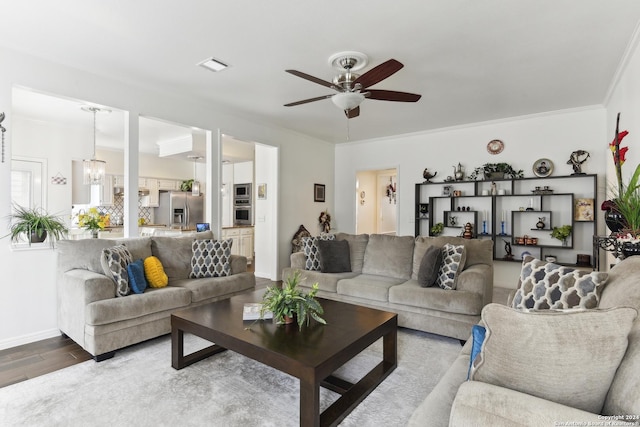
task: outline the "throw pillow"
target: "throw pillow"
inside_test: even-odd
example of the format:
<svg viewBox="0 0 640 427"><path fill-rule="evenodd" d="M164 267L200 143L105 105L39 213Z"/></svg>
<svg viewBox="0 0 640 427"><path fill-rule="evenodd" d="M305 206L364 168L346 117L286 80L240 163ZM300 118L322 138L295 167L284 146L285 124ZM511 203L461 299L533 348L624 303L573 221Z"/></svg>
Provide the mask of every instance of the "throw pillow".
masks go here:
<svg viewBox="0 0 640 427"><path fill-rule="evenodd" d="M486 337L480 353L471 373L471 379L507 388L592 413L600 413L616 371L627 349L629 332L637 315L636 309L625 307L602 310L583 310L522 312L499 304L489 304L482 310L482 319L486 328Z"/></svg>
<svg viewBox="0 0 640 427"><path fill-rule="evenodd" d="M230 260L231 256L232 239L217 241L209 239L203 240L194 240L192 244L191 272L189 276L191 278L219 277L228 276L231 274Z"/></svg>
<svg viewBox="0 0 640 427"><path fill-rule="evenodd" d="M145 276L147 280L150 287L155 288L160 288L164 287L168 285L168 277L164 270L161 262L156 256L151 256L144 259L144 266Z"/></svg>
<svg viewBox="0 0 640 427"><path fill-rule="evenodd" d="M307 237L311 237L310 232L302 225L300 225L299 229L294 235L292 239L292 253L301 252L303 251L303 247L302 238Z"/></svg>
<svg viewBox="0 0 640 427"><path fill-rule="evenodd" d="M441 248L433 246L429 246L426 250L420 264L418 272L418 283L423 287L430 287L435 285L442 262L442 252Z"/></svg>
<svg viewBox="0 0 640 427"><path fill-rule="evenodd" d="M486 328L482 326L478 325L472 325L472 348L470 356L470 363L469 365L467 379L470 378L472 366L474 366L474 362L480 352L485 339L486 333Z"/></svg>
<svg viewBox="0 0 640 427"><path fill-rule="evenodd" d="M312 237L303 237L302 239L303 249L306 257L305 268L307 270L319 271L320 269L319 252L317 244L318 240L334 240L336 235L330 234L325 234L320 236Z"/></svg>
<svg viewBox="0 0 640 427"><path fill-rule="evenodd" d="M447 290L452 290L456 289L458 275L464 267L466 255L465 247L462 245L454 245L446 243L442 249L442 263L438 272L436 283L440 288Z"/></svg>
<svg viewBox="0 0 640 427"><path fill-rule="evenodd" d="M334 273L351 272L350 247L348 241L344 240L318 240L319 257L320 269L322 273Z"/></svg>
<svg viewBox="0 0 640 427"><path fill-rule="evenodd" d="M144 263L142 259L138 259L127 266L127 270L129 278L129 284L132 291L137 294L142 294L148 285L145 276L144 267Z"/></svg>
<svg viewBox="0 0 640 427"><path fill-rule="evenodd" d="M512 307L519 309L562 309L583 308L590 309L598 307L600 296L608 278L608 274L603 272L593 272L576 269L540 260L528 255L523 260L519 283L512 302Z"/></svg>
<svg viewBox="0 0 640 427"><path fill-rule="evenodd" d="M112 247L102 249L101 262L105 275L111 278L116 283L116 296L127 296L130 292L129 281L127 269L128 264L133 261L132 257L127 247L123 245L117 245Z"/></svg>

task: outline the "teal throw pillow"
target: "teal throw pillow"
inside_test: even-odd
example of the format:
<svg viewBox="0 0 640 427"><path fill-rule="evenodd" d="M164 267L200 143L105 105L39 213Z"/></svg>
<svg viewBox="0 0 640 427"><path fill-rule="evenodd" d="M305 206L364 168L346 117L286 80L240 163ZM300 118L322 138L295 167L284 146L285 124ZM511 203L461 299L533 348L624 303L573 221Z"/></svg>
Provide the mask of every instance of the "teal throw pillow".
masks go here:
<svg viewBox="0 0 640 427"><path fill-rule="evenodd" d="M486 328L479 325L473 325L472 330L472 348L470 358L470 362L468 372L467 380L469 380L471 369L475 360L477 356L480 352L484 341L486 332Z"/></svg>
<svg viewBox="0 0 640 427"><path fill-rule="evenodd" d="M142 294L148 285L145 277L144 268L144 264L142 258L128 264L127 269L128 274L129 278L129 285L132 291L137 294Z"/></svg>

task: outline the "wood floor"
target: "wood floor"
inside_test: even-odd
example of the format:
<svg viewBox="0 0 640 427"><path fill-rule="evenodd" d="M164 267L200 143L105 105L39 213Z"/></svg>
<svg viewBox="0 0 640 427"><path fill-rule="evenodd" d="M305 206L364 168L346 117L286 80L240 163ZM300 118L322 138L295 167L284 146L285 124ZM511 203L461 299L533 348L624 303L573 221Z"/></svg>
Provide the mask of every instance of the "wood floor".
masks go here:
<svg viewBox="0 0 640 427"><path fill-rule="evenodd" d="M0 388L26 380L92 359L91 355L69 338L60 336L0 351ZM266 279L256 278L256 288L262 288L276 283Z"/></svg>

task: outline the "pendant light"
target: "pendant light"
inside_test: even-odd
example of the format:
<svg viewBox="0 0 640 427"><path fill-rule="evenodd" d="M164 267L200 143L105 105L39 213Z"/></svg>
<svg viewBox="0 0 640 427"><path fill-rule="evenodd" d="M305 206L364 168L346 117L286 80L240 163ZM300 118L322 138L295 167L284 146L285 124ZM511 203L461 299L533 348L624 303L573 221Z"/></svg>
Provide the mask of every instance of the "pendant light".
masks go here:
<svg viewBox="0 0 640 427"><path fill-rule="evenodd" d="M192 195L195 196L199 196L200 194L200 184L198 180L197 182L196 171L196 161L203 158L200 156L194 155L190 155L187 157L193 160L193 169L194 171L192 187Z"/></svg>
<svg viewBox="0 0 640 427"><path fill-rule="evenodd" d="M84 106L80 108L84 111L93 113L93 154L92 158L83 160L83 183L86 185L104 185L106 169L106 162L101 160L96 160L96 112L105 112L110 113L110 110L91 106Z"/></svg>

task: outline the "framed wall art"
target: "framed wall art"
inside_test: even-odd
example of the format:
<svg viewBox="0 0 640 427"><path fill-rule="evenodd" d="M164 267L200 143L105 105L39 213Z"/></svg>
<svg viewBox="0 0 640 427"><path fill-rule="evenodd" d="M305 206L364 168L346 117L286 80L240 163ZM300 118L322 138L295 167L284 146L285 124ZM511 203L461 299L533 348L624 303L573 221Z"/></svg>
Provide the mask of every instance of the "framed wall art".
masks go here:
<svg viewBox="0 0 640 427"><path fill-rule="evenodd" d="M314 184L314 202L325 202L325 185L323 184L316 184L318 183Z"/></svg>
<svg viewBox="0 0 640 427"><path fill-rule="evenodd" d="M545 177L550 176L553 171L554 166L551 160L546 158L542 158L535 161L532 168L534 173L537 177Z"/></svg>
<svg viewBox="0 0 640 427"><path fill-rule="evenodd" d="M590 198L576 198L574 202L575 203L574 216L575 221L583 222L594 221L594 199Z"/></svg>
<svg viewBox="0 0 640 427"><path fill-rule="evenodd" d="M263 184L258 184L257 194L257 198L260 200L266 200L267 198L267 184L265 183L261 183Z"/></svg>

